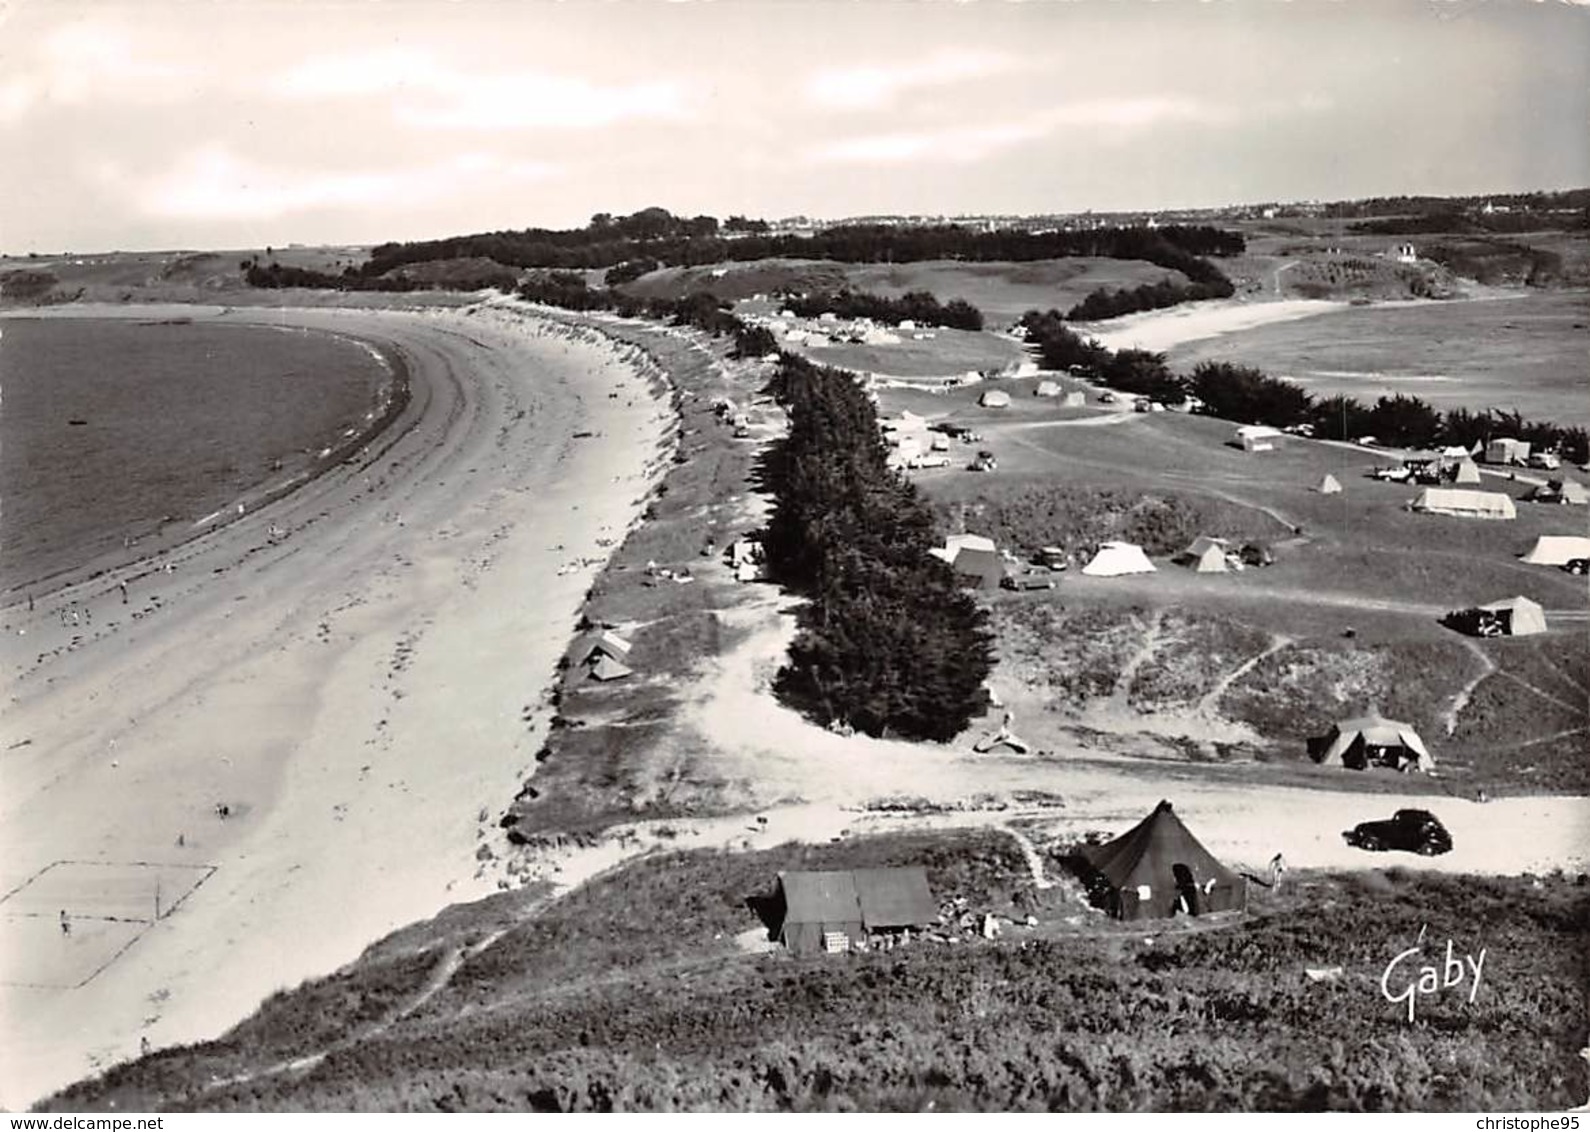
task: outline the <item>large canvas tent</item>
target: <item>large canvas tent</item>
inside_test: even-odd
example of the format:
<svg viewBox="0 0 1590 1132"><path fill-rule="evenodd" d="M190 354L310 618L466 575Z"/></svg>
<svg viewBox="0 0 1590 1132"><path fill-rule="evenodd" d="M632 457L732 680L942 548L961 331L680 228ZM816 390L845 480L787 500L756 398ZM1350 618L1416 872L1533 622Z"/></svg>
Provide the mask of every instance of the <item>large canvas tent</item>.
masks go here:
<svg viewBox="0 0 1590 1132"><path fill-rule="evenodd" d="M1561 566L1575 559L1590 558L1590 537L1554 535L1539 536L1533 548L1520 559L1529 564Z"/></svg>
<svg viewBox="0 0 1590 1132"><path fill-rule="evenodd" d="M844 871L780 871L776 896L777 937L793 954L810 955L830 950L848 950L868 933L921 927L936 921L938 910L922 866Z"/></svg>
<svg viewBox="0 0 1590 1132"><path fill-rule="evenodd" d="M1310 741L1309 750L1317 763L1340 763L1350 769L1365 769L1371 766L1390 766L1396 769L1430 771L1435 761L1420 737L1410 724L1373 716L1338 721L1327 735Z"/></svg>
<svg viewBox="0 0 1590 1132"><path fill-rule="evenodd" d="M1515 519L1516 511L1512 498L1504 493L1456 489L1428 488L1409 504L1411 511L1471 518L1500 519Z"/></svg>
<svg viewBox="0 0 1590 1132"><path fill-rule="evenodd" d="M1003 562L996 551L963 546L954 557L951 567L958 581L978 589L998 589L1005 575Z"/></svg>
<svg viewBox="0 0 1590 1132"><path fill-rule="evenodd" d="M1543 607L1524 596L1517 596L1512 598L1479 606L1480 610L1500 615L1502 631L1507 635L1515 636L1532 635L1548 631Z"/></svg>
<svg viewBox="0 0 1590 1132"><path fill-rule="evenodd" d="M1186 828L1168 801L1161 801L1152 813L1126 833L1103 845L1084 849L1082 855L1092 875L1093 887L1103 897L1110 914L1125 921L1174 916L1178 911L1192 915L1245 909L1247 896L1246 882L1221 864Z"/></svg>
<svg viewBox="0 0 1590 1132"><path fill-rule="evenodd" d="M1091 576L1115 576L1140 573L1155 572L1155 568L1138 545L1122 542L1104 542L1091 561L1082 568L1082 573Z"/></svg>

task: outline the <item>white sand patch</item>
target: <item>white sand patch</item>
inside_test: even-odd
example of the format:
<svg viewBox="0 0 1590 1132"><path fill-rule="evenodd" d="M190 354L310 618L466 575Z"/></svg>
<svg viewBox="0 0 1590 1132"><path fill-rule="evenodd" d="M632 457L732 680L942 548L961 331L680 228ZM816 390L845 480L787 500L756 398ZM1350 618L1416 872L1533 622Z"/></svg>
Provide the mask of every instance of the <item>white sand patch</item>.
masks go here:
<svg viewBox="0 0 1590 1132"><path fill-rule="evenodd" d="M1182 344L1266 325L1350 309L1349 303L1323 300L1285 300L1270 302L1245 302L1238 300L1212 300L1205 302L1189 303L1162 310L1142 312L1098 323L1076 323L1075 328L1085 337L1092 337L1111 350L1130 348L1161 352Z"/></svg>

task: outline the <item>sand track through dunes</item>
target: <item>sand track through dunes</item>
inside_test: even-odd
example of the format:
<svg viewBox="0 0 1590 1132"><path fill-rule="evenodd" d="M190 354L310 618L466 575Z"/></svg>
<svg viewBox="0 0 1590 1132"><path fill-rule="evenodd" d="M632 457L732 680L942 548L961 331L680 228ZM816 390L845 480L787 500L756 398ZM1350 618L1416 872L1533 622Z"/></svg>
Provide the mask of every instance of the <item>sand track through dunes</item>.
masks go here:
<svg viewBox="0 0 1590 1132"><path fill-rule="evenodd" d="M186 310L184 314L327 329L365 339L402 360L414 392L402 419L340 465L288 495L158 557L3 611L4 732L0 736L0 892L60 860L215 865L207 883L81 988L21 987L12 975L61 934L0 930L0 1107L19 1108L51 1089L137 1052L141 1036L157 1046L214 1036L275 990L336 968L388 930L496 888L490 831L476 824L518 789L548 724L542 698L596 568L641 510L672 420L637 371L632 348L500 305L470 311ZM58 615L69 606L93 615L73 627Z"/></svg>

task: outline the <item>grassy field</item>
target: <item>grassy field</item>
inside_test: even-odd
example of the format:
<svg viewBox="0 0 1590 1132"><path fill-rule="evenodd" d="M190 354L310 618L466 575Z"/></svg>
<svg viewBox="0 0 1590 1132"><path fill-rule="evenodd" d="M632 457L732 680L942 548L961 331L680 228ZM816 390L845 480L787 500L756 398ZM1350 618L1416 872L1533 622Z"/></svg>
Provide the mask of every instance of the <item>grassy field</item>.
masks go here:
<svg viewBox="0 0 1590 1132"><path fill-rule="evenodd" d="M1060 861L1070 848L1031 828L1055 887L1037 890L1011 837L997 832L897 836L744 854L676 853L639 860L550 906L531 898L485 902L473 918L407 929L405 946L379 945L347 970L277 998L217 1042L162 1051L65 1091L42 1107L59 1110L962 1110L1559 1110L1583 1099L1586 1072L1576 1057L1587 1023L1580 947L1587 923L1586 887L1567 878L1488 880L1393 869L1349 876L1293 873L1280 891L1253 887L1245 918L1114 925L1089 908ZM961 936L956 946L925 940L888 952L796 960L781 953L745 954L735 941L763 935L756 907L779 869L923 863L939 900L964 899L967 912L1035 917L1037 928L1009 925L998 941ZM1424 963L1485 951L1480 984L1420 998L1413 1021L1379 989L1388 962L1422 938ZM271 1069L307 1057L296 1072Z"/></svg>
<svg viewBox="0 0 1590 1132"><path fill-rule="evenodd" d="M845 286L895 298L909 291L929 291L943 301L961 297L982 311L990 326L1015 322L1026 310L1068 309L1098 287L1127 288L1168 279L1180 285L1187 281L1183 274L1145 261L1078 257L1022 263L973 263L937 260L903 264L842 264L825 261L783 259L682 268L662 268L626 285L623 290L641 297L678 298L693 291L708 290L724 298L738 300L782 290L831 291Z"/></svg>
<svg viewBox="0 0 1590 1132"><path fill-rule="evenodd" d="M971 332L939 328L932 339L918 341L907 337L898 344L872 345L850 343L795 346L795 350L819 364L900 377L958 377L970 371L997 370L1028 359L1028 355L1021 343L987 332Z"/></svg>
<svg viewBox="0 0 1590 1132"><path fill-rule="evenodd" d="M1440 409L1459 407L1513 409L1527 418L1581 425L1590 424L1590 367L1585 363L1590 342L1590 296L1582 292L1546 292L1520 298L1356 309L1257 328L1240 334L1186 344L1169 352L1172 367L1186 372L1204 360L1223 360L1256 367L1297 382L1318 396L1344 393L1370 403L1379 396L1401 393L1419 397Z"/></svg>

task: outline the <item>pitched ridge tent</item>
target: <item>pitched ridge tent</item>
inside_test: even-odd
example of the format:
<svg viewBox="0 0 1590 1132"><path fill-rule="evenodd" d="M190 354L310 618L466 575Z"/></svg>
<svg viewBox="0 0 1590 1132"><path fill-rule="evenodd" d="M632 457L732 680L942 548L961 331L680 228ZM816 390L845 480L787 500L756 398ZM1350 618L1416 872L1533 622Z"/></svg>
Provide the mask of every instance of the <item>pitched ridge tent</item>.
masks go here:
<svg viewBox="0 0 1590 1132"><path fill-rule="evenodd" d="M1321 494L1334 494L1341 493L1343 489L1341 484L1331 473L1326 473L1317 487L1317 492Z"/></svg>
<svg viewBox="0 0 1590 1132"><path fill-rule="evenodd" d="M1003 561L995 550L964 546L956 553L951 567L958 579L964 583L980 589L998 589L1005 576Z"/></svg>
<svg viewBox="0 0 1590 1132"><path fill-rule="evenodd" d="M1429 771L1434 766L1434 759L1411 724L1374 716L1368 716L1339 721L1326 736L1310 741L1309 750L1317 763L1339 762L1351 769L1364 769L1372 765L1388 765L1399 769Z"/></svg>
<svg viewBox="0 0 1590 1132"><path fill-rule="evenodd" d="M779 873L777 897L782 906L778 938L792 953L806 955L822 953L828 936L843 936L846 950L867 932L924 926L937 920L938 909L921 866L843 871L788 871Z"/></svg>
<svg viewBox="0 0 1590 1132"><path fill-rule="evenodd" d="M622 662L630 653L632 646L629 641L610 630L602 629L588 632L577 639L570 655L571 662L576 665L587 664L599 658L608 658Z"/></svg>
<svg viewBox="0 0 1590 1132"><path fill-rule="evenodd" d="M1192 568L1196 572L1228 572L1226 557L1230 547L1226 539L1207 536L1199 536L1177 557L1177 561Z"/></svg>
<svg viewBox="0 0 1590 1132"><path fill-rule="evenodd" d="M1008 407L1010 403L1009 393L1002 390L988 390L983 393L979 399L979 405L983 407Z"/></svg>
<svg viewBox="0 0 1590 1132"><path fill-rule="evenodd" d="M1534 547L1521 557L1521 561L1530 564L1561 566L1574 559L1590 558L1590 537L1559 535L1546 535L1538 537Z"/></svg>
<svg viewBox="0 0 1590 1132"><path fill-rule="evenodd" d="M1504 631L1511 636L1532 635L1548 631L1543 608L1537 603L1521 595L1511 598L1479 606L1481 610L1504 615Z"/></svg>
<svg viewBox="0 0 1590 1132"><path fill-rule="evenodd" d="M1452 483L1457 484L1480 484L1482 480L1478 467L1473 460L1465 457L1455 465L1452 476Z"/></svg>
<svg viewBox="0 0 1590 1132"><path fill-rule="evenodd" d="M1138 545L1122 542L1104 542L1091 561L1082 568L1082 573L1091 576L1116 576L1128 574L1155 572L1155 568Z"/></svg>
<svg viewBox="0 0 1590 1132"><path fill-rule="evenodd" d="M1510 496L1503 493L1457 489L1427 488L1408 505L1413 511L1462 517L1497 519L1512 519L1516 517L1516 509Z"/></svg>
<svg viewBox="0 0 1590 1132"><path fill-rule="evenodd" d="M603 655L590 668L590 674L592 678L604 682L623 678L632 674L632 669L609 656Z"/></svg>
<svg viewBox="0 0 1590 1132"><path fill-rule="evenodd" d="M1181 911L1195 915L1245 909L1247 897L1246 882L1221 864L1189 831L1167 801L1161 801L1151 814L1121 836L1105 844L1084 849L1081 856L1108 887L1108 907L1113 916L1125 920L1169 917Z"/></svg>

